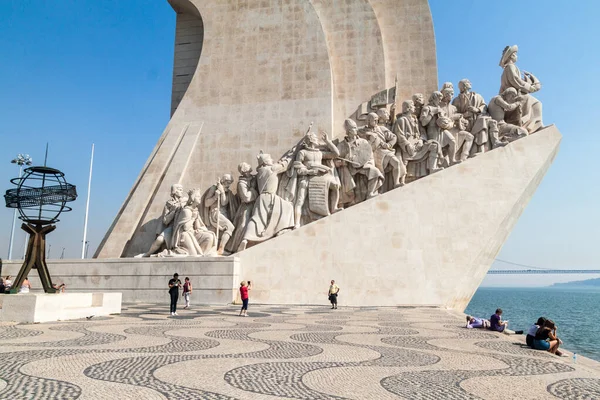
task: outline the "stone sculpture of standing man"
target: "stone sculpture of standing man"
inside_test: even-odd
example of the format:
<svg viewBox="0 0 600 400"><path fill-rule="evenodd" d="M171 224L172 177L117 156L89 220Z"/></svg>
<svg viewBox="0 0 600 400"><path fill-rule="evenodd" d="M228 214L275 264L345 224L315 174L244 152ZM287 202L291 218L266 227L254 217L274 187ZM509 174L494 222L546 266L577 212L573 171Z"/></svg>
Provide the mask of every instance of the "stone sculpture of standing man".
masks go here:
<svg viewBox="0 0 600 400"><path fill-rule="evenodd" d="M428 140L424 133L415 113L415 106L413 100L407 100L402 103L402 114L396 121L393 128L393 132L398 136L398 147L402 155L402 159L407 166L410 161L417 161L426 160L426 171L423 173L416 171L412 174L417 178L444 169L438 166L438 162L441 157L441 149L439 143L432 140Z"/></svg>
<svg viewBox="0 0 600 400"><path fill-rule="evenodd" d="M216 231L218 230L220 238L217 253L223 255L225 247L233 234L235 228L232 222L237 210L238 204L238 200L235 195L231 192L230 187L233 182L233 177L229 174L225 174L219 180L216 185L212 185L203 195L200 207L203 219Z"/></svg>
<svg viewBox="0 0 600 400"><path fill-rule="evenodd" d="M243 162L238 165L238 170L240 174L237 186L237 196L239 201L239 205L233 222L235 229L233 236L228 242L226 249L229 253L235 253L242 241L248 223L251 217L255 202L258 196L256 177L252 176L252 167L247 162Z"/></svg>
<svg viewBox="0 0 600 400"><path fill-rule="evenodd" d="M259 195L254 207L252 216L246 228L243 239L237 251L245 250L249 242L262 242L294 228L294 215L293 204L277 195L277 191L279 180L278 175L285 172L291 159L285 158L274 164L272 156L261 152L257 157L258 163L257 174L256 178Z"/></svg>
<svg viewBox="0 0 600 400"><path fill-rule="evenodd" d="M453 125L453 121L445 113L441 103L443 97L442 93L438 91L434 91L431 95L429 100L428 105L424 106L421 113L420 120L421 124L425 127L428 140L433 140L439 143L442 149L447 148L447 153L449 160L449 164L455 163L456 147L456 141L449 131Z"/></svg>
<svg viewBox="0 0 600 400"><path fill-rule="evenodd" d="M336 179L331 168L323 164L323 157L332 158L338 157L340 153L336 146L331 142L326 133L323 133L323 139L328 147L328 151L323 151L319 148L319 144L317 136L314 132L309 131L305 136L303 143L303 148L297 152L293 166L297 175L297 190L295 194L294 213L295 228L299 228L302 224L301 222L303 207L309 194L309 190L321 192L318 196L313 196L312 202L309 198L308 209L310 213L319 215L315 219L320 217L327 216L331 213L339 211L338 206L340 184ZM329 199L329 194L332 194L330 201L323 201L322 204L310 204L316 202L316 198L323 199ZM323 183L322 187L317 188L317 185L312 185L309 189L309 184L314 183L315 179Z"/></svg>
<svg viewBox="0 0 600 400"><path fill-rule="evenodd" d="M371 146L367 140L363 139L358 136L358 128L355 122L350 119L346 119L344 124L346 131L346 137L337 145L340 152L340 158L337 163L342 187L340 193L340 203L347 205L351 205L376 196L378 195L378 189L382 186L384 178L382 174L375 165ZM357 176L363 175L366 178L367 184L365 188L359 181L354 181Z"/></svg>
<svg viewBox="0 0 600 400"><path fill-rule="evenodd" d="M373 152L375 165L381 173L385 176L386 172L391 172L390 177L393 181L389 188L396 188L404 185L403 181L406 171L402 162L396 157L394 149L397 139L395 135L388 129L378 125L378 114L372 112L367 115L367 125L361 128L358 132L359 137L366 140L370 143Z"/></svg>

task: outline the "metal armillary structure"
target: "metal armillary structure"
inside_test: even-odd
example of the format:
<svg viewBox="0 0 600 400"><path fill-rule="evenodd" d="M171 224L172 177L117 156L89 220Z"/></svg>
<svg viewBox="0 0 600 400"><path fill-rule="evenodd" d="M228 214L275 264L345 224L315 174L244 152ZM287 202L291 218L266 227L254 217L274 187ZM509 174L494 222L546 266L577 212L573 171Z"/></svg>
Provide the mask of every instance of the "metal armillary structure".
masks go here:
<svg viewBox="0 0 600 400"><path fill-rule="evenodd" d="M18 209L20 219L25 222L20 227L29 234L29 238L26 256L23 264L12 286L11 293L16 293L24 280L32 269L37 269L39 274L42 285L46 293L55 293L45 259L46 235L56 229L54 223L58 222L60 214L71 210L67 203L73 201L77 198L76 186L66 182L62 171L44 166L36 166L25 169L22 177L12 179L11 182L18 187L7 190L5 196L6 207Z"/></svg>

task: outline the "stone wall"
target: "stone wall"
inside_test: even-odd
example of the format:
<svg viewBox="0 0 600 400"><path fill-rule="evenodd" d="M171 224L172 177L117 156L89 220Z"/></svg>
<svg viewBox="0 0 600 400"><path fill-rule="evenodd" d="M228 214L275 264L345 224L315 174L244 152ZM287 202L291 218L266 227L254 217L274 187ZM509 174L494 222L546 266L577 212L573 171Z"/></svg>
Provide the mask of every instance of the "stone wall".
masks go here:
<svg viewBox="0 0 600 400"><path fill-rule="evenodd" d="M164 259L114 259L98 260L94 259L78 260L48 260L48 267L54 283L63 281L67 286L67 292L122 292L122 302L169 303L168 282L174 273L178 273L182 282L186 276L192 281L193 287L192 303L197 304L228 304L236 299L240 282L239 273L239 261L236 257L218 258L207 258L200 259L190 258ZM21 266L21 261L5 262L2 269L2 276L10 275L14 278ZM29 276L34 293L41 292L41 284L36 270L32 270Z"/></svg>

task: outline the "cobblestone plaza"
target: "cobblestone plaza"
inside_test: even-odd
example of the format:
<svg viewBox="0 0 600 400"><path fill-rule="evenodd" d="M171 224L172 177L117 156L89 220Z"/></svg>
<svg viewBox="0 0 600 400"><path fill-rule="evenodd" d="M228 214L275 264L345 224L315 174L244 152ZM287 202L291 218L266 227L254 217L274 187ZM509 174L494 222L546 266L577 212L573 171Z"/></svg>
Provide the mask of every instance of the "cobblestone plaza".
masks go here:
<svg viewBox="0 0 600 400"><path fill-rule="evenodd" d="M237 317L237 306L201 306L179 312L179 316L170 317L167 305L136 304L124 307L122 315L77 321L26 325L3 323L0 327L2 362L0 366L0 398L5 399L301 399L471 399L600 399L600 369L595 362L581 360L575 365L570 357L558 357L521 346L521 338L465 328L463 314L436 308L341 308L337 310L313 306L280 307L251 305L248 318Z"/></svg>

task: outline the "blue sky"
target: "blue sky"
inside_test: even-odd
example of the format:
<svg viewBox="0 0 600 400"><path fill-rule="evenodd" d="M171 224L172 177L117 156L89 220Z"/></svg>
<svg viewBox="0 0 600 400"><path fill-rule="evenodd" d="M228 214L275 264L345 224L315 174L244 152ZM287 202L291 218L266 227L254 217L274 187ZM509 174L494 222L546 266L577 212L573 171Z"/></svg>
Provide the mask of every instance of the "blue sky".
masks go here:
<svg viewBox="0 0 600 400"><path fill-rule="evenodd" d="M18 168L9 162L18 153L29 153L37 164L42 164L46 141L50 146L48 165L64 171L69 182L77 185L80 197L49 238L50 258L58 258L65 247L65 258L74 258L80 255L91 143L96 145L89 226L90 256L97 247L169 119L175 15L166 0L92 1L60 0L2 0L0 4L0 117L0 182L8 189L9 179L18 175ZM488 99L497 93L501 72L498 62L503 47L509 44L519 44L519 67L534 73L544 86L537 96L543 103L545 124L555 123L564 135L559 155L503 248L499 258L520 263L552 268L600 268L595 249L600 238L600 175L596 166L600 141L593 118L596 114L600 57L596 40L600 35L600 28L596 18L600 10L600 2L528 1L431 0L437 47L439 83L470 78L475 90ZM0 210L0 257L6 257L13 210ZM541 284L557 278L539 276L520 278L497 276L484 284ZM17 226L13 254L23 252L24 234ZM584 279L584 276L561 276L561 280Z"/></svg>

